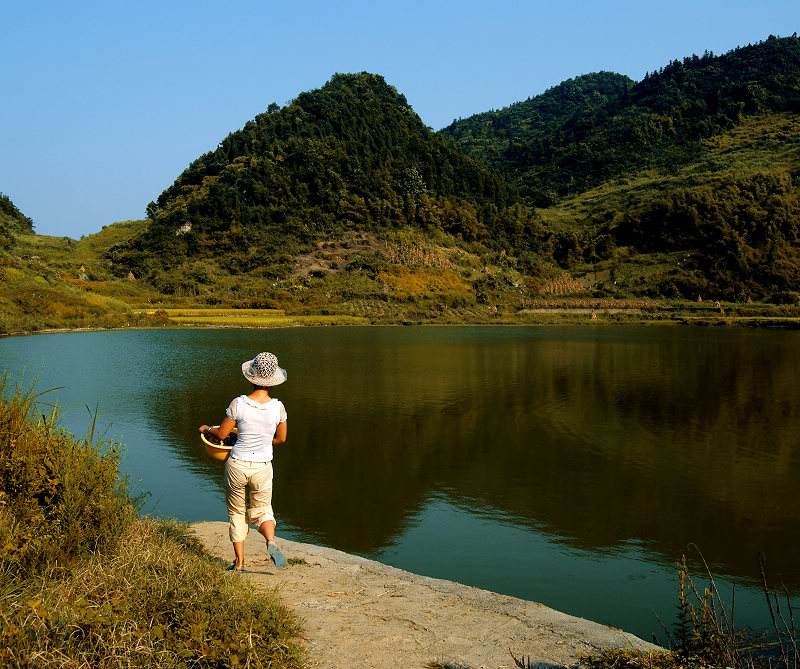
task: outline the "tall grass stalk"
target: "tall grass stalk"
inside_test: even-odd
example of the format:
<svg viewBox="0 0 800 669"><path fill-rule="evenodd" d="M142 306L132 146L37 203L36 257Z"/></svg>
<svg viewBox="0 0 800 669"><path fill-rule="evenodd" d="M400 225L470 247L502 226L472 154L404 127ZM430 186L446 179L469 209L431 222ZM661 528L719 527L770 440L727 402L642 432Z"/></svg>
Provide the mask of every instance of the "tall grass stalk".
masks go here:
<svg viewBox="0 0 800 669"><path fill-rule="evenodd" d="M668 645L672 650L661 652L647 652L624 649L612 649L595 656L581 657L582 664L592 669L704 669L714 667L730 669L799 669L800 661L793 610L788 590L784 585L779 590L771 587L767 579L763 555L759 556L762 584L773 625L774 637L770 639L758 637L749 629L737 629L735 621L735 585L731 595L730 605L723 600L709 566L696 546L692 546L698 554L709 584L701 593L690 573L685 555L679 566L678 615L672 630L666 629Z"/></svg>
<svg viewBox="0 0 800 669"><path fill-rule="evenodd" d="M785 585L781 586L780 590L771 587L768 583L765 566L766 556L762 552L759 556L759 565L763 588L770 613L779 653L785 667L792 669L797 669L800 664L800 652L798 648L798 636L789 592ZM788 622L781 608L781 597L785 600Z"/></svg>

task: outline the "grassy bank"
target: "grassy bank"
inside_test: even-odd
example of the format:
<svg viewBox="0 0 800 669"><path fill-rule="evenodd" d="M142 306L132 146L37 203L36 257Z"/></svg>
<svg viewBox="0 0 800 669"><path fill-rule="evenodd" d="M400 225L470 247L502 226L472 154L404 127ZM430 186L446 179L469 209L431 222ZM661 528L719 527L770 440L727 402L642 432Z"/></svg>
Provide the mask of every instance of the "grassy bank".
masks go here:
<svg viewBox="0 0 800 669"><path fill-rule="evenodd" d="M58 422L59 411L46 405L46 392L37 396L10 386L7 377L0 379L0 666L207 667L300 667L299 624L275 597L249 592L236 577L202 552L183 524L137 517L142 498L132 497L119 473L119 450L113 443L95 442L91 428L80 440L63 431Z"/></svg>

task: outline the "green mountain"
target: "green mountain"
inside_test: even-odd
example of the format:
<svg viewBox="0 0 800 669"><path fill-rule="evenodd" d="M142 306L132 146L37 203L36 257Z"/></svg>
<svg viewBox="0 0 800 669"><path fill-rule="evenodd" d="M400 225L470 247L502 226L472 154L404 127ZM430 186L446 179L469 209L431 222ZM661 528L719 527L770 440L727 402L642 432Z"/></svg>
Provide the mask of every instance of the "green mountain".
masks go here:
<svg viewBox="0 0 800 669"><path fill-rule="evenodd" d="M557 196L576 190L576 179L584 187L587 182L587 174L577 168L586 159L577 157L577 152L588 150L586 133L590 128L605 123L635 84L629 77L609 72L600 72L569 79L537 96L496 111L489 111L458 120L441 130L442 134L454 140L465 153L492 166L517 185L521 193L538 206L551 205ZM591 139L593 145L609 143L609 137Z"/></svg>
<svg viewBox="0 0 800 669"><path fill-rule="evenodd" d="M274 105L191 164L146 210L151 223L147 231L127 245L114 249L111 256L120 272L134 271L137 275L152 276L192 258L212 256L220 266L235 273L257 271L267 276L284 277L294 256L310 248L315 241L350 230L398 229L406 226L447 233L465 240L533 249L544 234L531 208L523 206L517 193L501 176L461 152L453 142L427 128L401 95L380 76L364 73L335 75L323 88L303 93L285 108Z"/></svg>
<svg viewBox="0 0 800 669"><path fill-rule="evenodd" d="M466 152L503 173L529 203L535 203L553 236L553 256L562 267L581 273L628 274L627 281L596 282L595 289L616 290L655 296L690 296L710 293L732 299L800 291L800 152L797 139L800 123L800 38L774 38L718 56L707 53L671 63L636 83L618 75L601 73L571 79L534 98L503 109L456 121L442 131Z"/></svg>
<svg viewBox="0 0 800 669"><path fill-rule="evenodd" d="M484 113L454 122L441 133L455 140L466 153L489 163L516 185L524 197L538 206L552 205L558 197L577 194L624 173L647 168L669 168L696 160L702 152L701 141L732 128L748 116L770 112L800 111L800 39L796 37L774 38L718 56L708 52L672 62L636 83L625 76L603 72L577 77L564 82L538 96L497 111Z"/></svg>
<svg viewBox="0 0 800 669"><path fill-rule="evenodd" d="M344 235L403 229L451 235L450 246L466 241L510 254L522 274L543 278L568 270L586 288L599 295L693 296L711 293L730 299L800 291L798 191L800 158L794 148L800 104L800 38L771 38L718 56L708 53L672 62L639 82L605 71L573 78L531 99L455 122L437 134L426 127L399 93L376 74L336 74L323 88L303 93L283 109L274 105L194 162L147 209L150 224L145 232L110 252L118 276L130 271L168 290L190 291L192 281L213 282L216 275L238 274L287 279L297 258L312 253L319 241ZM375 281L387 256L366 258ZM676 264L670 254L691 259Z"/></svg>

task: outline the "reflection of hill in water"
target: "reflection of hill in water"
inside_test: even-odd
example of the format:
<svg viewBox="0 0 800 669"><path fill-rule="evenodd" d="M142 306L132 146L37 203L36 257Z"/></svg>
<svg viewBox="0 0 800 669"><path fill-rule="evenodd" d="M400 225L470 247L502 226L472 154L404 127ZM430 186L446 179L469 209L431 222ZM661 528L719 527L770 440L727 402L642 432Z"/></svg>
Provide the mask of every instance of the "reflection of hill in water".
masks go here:
<svg viewBox="0 0 800 669"><path fill-rule="evenodd" d="M639 539L671 560L680 555L690 541L698 544L709 559L731 573L755 576L756 554L765 551L771 571L793 580L800 539L800 502L794 493L800 465L795 428L800 410L796 381L798 357L792 341L783 347L752 333L738 333L730 338L684 341L549 342L531 353L519 375L527 378L496 398L505 411L490 425L467 405L460 415L463 440L474 434L493 434L496 441L473 439L475 455L461 467L458 479L449 483L468 496L483 498L517 516L533 520L582 548L612 547L628 539Z"/></svg>
<svg viewBox="0 0 800 669"><path fill-rule="evenodd" d="M561 341L513 331L495 341L461 341L442 334L440 341L415 345L375 341L376 347L360 349L358 363L314 369L316 392L298 401L295 413L304 431L302 450L287 450L283 466L290 468L292 513L326 532L328 539L350 551L371 552L388 541L433 491L444 488L502 510L535 527L542 527L585 549L609 548L637 538L672 561L692 542L699 544L709 559L733 574L753 575L756 553L766 551L771 569L788 579L800 537L798 498L792 494L800 465L791 430L800 407L795 387L797 357L789 343L778 346L760 333L695 333L684 342L685 331L596 340L588 330Z"/></svg>
<svg viewBox="0 0 800 669"><path fill-rule="evenodd" d="M800 503L794 491L800 467L793 427L800 417L796 337L794 333L643 328L583 329L372 328L227 334L223 342L191 336L192 357L213 362L213 375L188 373L175 388L167 378L161 385L177 406L175 426L192 448L176 449L197 474L221 487L221 467L205 459L195 433L198 420L219 420L230 398L248 388L238 376L238 364L259 349L274 349L289 369L289 382L273 393L286 403L290 418L289 440L276 458L276 509L291 524L340 549L367 554L386 546L421 509L431 494L443 490L468 502L499 509L533 529L548 531L583 549L608 551L636 539L669 562L683 554L689 542L697 543L711 563L727 574L754 577L756 553L765 551L770 571L797 585L792 571L800 545Z"/></svg>

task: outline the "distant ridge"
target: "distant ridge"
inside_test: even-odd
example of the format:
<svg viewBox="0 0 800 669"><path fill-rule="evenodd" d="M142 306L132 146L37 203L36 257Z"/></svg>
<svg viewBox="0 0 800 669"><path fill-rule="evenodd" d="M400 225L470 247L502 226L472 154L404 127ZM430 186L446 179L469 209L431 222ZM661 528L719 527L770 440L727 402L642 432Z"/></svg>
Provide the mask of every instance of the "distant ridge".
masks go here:
<svg viewBox="0 0 800 669"><path fill-rule="evenodd" d="M796 301L800 285L800 146L800 40L796 35L784 38L770 36L767 40L716 56L709 52L673 61L636 84L624 76L601 72L571 79L529 100L455 122L442 131L472 157L483 160L508 178L529 204L544 208L542 214L553 235L554 259L562 268L620 276L612 282L615 289L651 296L688 297L711 293L737 299L774 294L778 300ZM663 254L683 253L682 263L664 263Z"/></svg>
<svg viewBox="0 0 800 669"><path fill-rule="evenodd" d="M14 242L14 234L21 232L33 232L33 221L28 217L22 214L7 195L0 193L0 249L7 250L11 248Z"/></svg>
<svg viewBox="0 0 800 669"><path fill-rule="evenodd" d="M20 232L33 232L33 221L20 211L6 194L0 192L0 226L8 230Z"/></svg>
<svg viewBox="0 0 800 669"><path fill-rule="evenodd" d="M709 52L674 61L638 82L617 74L603 72L572 78L537 96L497 111L481 113L452 123L440 132L456 141L467 154L487 162L509 178L530 201L538 206L550 206L560 197L577 194L631 170L652 167L670 168L697 159L700 141L734 127L747 116L780 111L800 111L800 40L795 36L784 38L770 37L764 42L734 49L719 57Z"/></svg>

